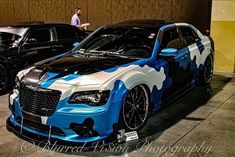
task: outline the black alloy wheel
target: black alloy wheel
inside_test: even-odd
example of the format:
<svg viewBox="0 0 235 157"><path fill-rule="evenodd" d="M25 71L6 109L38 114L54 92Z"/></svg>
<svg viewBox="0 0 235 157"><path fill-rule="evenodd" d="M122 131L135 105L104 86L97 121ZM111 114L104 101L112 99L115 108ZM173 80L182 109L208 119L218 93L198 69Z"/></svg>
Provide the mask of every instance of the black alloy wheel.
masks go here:
<svg viewBox="0 0 235 157"><path fill-rule="evenodd" d="M122 109L122 115L121 115L126 129L132 131L136 130L136 131L142 128L146 122L148 117L149 109L149 100L148 93L146 89L143 85L140 85L135 87L129 91L128 92L125 97Z"/></svg>
<svg viewBox="0 0 235 157"><path fill-rule="evenodd" d="M213 75L213 60L211 55L209 55L206 60L203 68L203 84L209 84L211 82Z"/></svg>

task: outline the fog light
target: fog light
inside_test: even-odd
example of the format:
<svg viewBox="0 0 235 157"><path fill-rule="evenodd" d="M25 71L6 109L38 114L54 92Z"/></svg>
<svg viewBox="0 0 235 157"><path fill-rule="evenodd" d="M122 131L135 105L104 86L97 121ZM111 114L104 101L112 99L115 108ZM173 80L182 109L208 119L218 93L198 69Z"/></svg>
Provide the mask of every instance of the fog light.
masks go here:
<svg viewBox="0 0 235 157"><path fill-rule="evenodd" d="M99 136L98 132L94 130L92 130L94 129L88 126L86 126L83 124L71 123L70 127L74 132L80 136L87 137L92 137Z"/></svg>

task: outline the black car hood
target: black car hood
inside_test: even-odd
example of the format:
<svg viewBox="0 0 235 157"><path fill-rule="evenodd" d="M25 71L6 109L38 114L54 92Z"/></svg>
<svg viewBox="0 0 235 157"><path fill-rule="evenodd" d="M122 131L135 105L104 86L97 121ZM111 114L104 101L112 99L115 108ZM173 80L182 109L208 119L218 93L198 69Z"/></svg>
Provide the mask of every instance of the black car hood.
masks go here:
<svg viewBox="0 0 235 157"><path fill-rule="evenodd" d="M59 73L60 74L56 77L62 77L66 76L70 74L85 75L106 70L115 67L136 61L138 59L132 59L113 57L106 57L108 58L93 56L87 57L80 55L66 54L66 55L60 58L36 65L36 69L43 71L44 73L49 72Z"/></svg>

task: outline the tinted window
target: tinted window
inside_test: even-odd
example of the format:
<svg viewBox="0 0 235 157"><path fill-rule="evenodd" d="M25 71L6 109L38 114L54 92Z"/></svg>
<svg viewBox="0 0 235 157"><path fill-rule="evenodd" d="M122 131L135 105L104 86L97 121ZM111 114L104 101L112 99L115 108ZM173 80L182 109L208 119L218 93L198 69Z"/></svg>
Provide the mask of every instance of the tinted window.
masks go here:
<svg viewBox="0 0 235 157"><path fill-rule="evenodd" d="M58 26L56 27L57 31L57 36L59 40L64 39L75 39L77 38L76 34L76 30L72 27L68 27Z"/></svg>
<svg viewBox="0 0 235 157"><path fill-rule="evenodd" d="M82 53L97 54L101 55L102 54L111 54L134 57L138 57L142 58L143 57L147 57L151 56L151 55L154 45L156 38L157 30L153 29L136 28L129 27L131 28L113 27L115 28L110 27L112 28L105 28L100 30L90 38L82 45L78 51Z"/></svg>
<svg viewBox="0 0 235 157"><path fill-rule="evenodd" d="M191 45L195 43L199 40L201 40L199 38L194 31L195 30L193 30L189 27L179 27L180 30L183 37L186 41L188 46Z"/></svg>
<svg viewBox="0 0 235 157"><path fill-rule="evenodd" d="M161 47L161 50L165 48L172 48L181 49L181 40L178 33L176 28L172 28L164 32L162 39L160 49Z"/></svg>
<svg viewBox="0 0 235 157"><path fill-rule="evenodd" d="M35 39L37 43L38 42L47 42L51 41L51 35L49 29L35 29L37 30L32 30L29 35L28 38L29 39Z"/></svg>

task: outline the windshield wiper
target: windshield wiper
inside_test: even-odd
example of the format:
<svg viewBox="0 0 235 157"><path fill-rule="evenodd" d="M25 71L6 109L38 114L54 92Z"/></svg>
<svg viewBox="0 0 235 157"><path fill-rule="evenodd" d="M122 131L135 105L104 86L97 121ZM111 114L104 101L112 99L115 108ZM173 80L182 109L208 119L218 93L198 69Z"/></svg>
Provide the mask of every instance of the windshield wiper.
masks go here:
<svg viewBox="0 0 235 157"><path fill-rule="evenodd" d="M79 49L78 52L77 50L75 54L83 55L84 56L88 56L88 57L93 55L94 54L85 52L85 50L81 52Z"/></svg>
<svg viewBox="0 0 235 157"><path fill-rule="evenodd" d="M115 52L108 52L108 51L103 53L104 57L105 56L111 57L109 56L113 57L124 58L126 59L130 57L124 55L120 55L122 54L120 53L124 51L124 49L121 49Z"/></svg>
<svg viewBox="0 0 235 157"><path fill-rule="evenodd" d="M93 50L89 51L84 50L82 51L77 51L77 54L89 57L91 56L106 57L112 57L123 58L127 59L125 58L129 58L128 56L124 56L119 53L123 51L124 50L119 50L115 52L107 51L97 51ZM95 52L97 53L94 53ZM98 53L99 52L101 53Z"/></svg>

